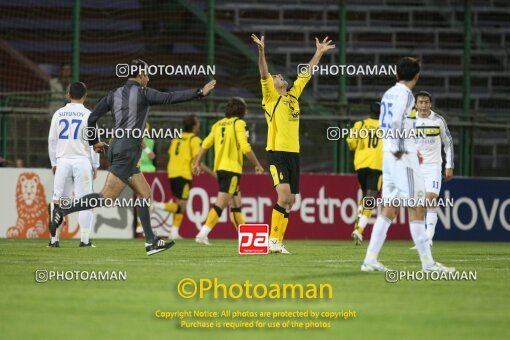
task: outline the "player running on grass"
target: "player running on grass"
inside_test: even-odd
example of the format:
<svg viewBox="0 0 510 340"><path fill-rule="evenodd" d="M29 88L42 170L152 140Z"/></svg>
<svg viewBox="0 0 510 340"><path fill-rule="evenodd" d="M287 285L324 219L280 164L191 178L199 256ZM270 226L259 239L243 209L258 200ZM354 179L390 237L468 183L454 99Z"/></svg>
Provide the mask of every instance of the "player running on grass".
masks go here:
<svg viewBox="0 0 510 340"><path fill-rule="evenodd" d="M75 82L70 85L68 95L71 102L54 113L48 137L48 149L53 173L55 177L53 191L53 202L58 204L61 197L72 197L74 191L74 198L78 198L93 192L93 180L96 176L99 165L99 154L95 153L87 141L83 139L83 129L86 127L90 112L83 104L87 95L87 88L83 82ZM95 247L89 239L93 221L93 212L89 211L80 211L78 217L81 233L80 247ZM50 240L49 247L59 247L58 231Z"/></svg>
<svg viewBox="0 0 510 340"><path fill-rule="evenodd" d="M137 68L138 72L132 75L124 85L111 91L97 103L88 120L88 129L95 129L97 120L108 112L112 112L115 130L138 130L142 136L150 107L151 105L172 104L192 100L208 95L216 85L215 79L200 89L194 89L164 93L148 87L149 78L145 70L148 64L137 58L130 63L130 70ZM101 193L94 193L83 196L80 200L76 201L67 209L63 209L57 204L52 203L50 211L50 234L54 236L65 215L75 212L105 205L105 199L114 200L119 197L126 185L130 186L140 199L151 199L151 189L137 165L142 151L142 140L132 137L133 134L119 134L127 137L113 139L108 151L108 157L110 164L108 177ZM142 224L146 241L145 246L147 255L152 255L170 248L174 243L165 241L155 236L151 228L149 206L145 205L137 207L137 212ZM107 145L99 140L97 136L88 141L96 152L106 152Z"/></svg>
<svg viewBox="0 0 510 340"><path fill-rule="evenodd" d="M202 141L197 134L200 129L200 122L195 115L188 115L183 120L183 133L182 138L177 138L173 139L168 150L169 157L170 157L167 168L171 192L178 202L165 202L167 203L154 202L155 207L161 210L164 210L173 214L173 224L170 231L169 239L175 240L183 238L179 234L179 229L182 223L187 204L192 181L192 170L194 159L198 155ZM214 177L217 175L209 169L206 165L201 163L202 170L208 173Z"/></svg>
<svg viewBox="0 0 510 340"><path fill-rule="evenodd" d="M379 124L385 135L383 142L383 182L382 199L393 204L393 199L400 199L408 207L411 236L416 246L422 265L422 271L446 272L455 271L455 268L446 267L439 263L434 261L425 228L425 187L418 154L412 132L414 128L412 120L409 115L414 106L415 99L411 91L415 86L419 78L420 65L417 59L406 57L397 62L397 76L398 82L385 93L381 101L381 107ZM381 212L374 225L366 255L361 267L361 271L388 271L386 267L378 261L378 256L386 237L387 231L400 208L385 202ZM412 206L404 201L412 199L422 202L416 205Z"/></svg>
<svg viewBox="0 0 510 340"><path fill-rule="evenodd" d="M316 51L309 63L307 72L300 73L292 86L288 89L288 84L281 74L273 75L269 73L265 55L264 35L259 39L256 35L252 34L251 38L258 47L259 53L259 67L262 90L262 107L264 111L268 128L267 147L270 172L278 195L277 202L274 206L272 214L269 247L271 253L279 253L290 254L282 243L289 220L289 214L295 201L295 196L299 191L300 162L299 157L300 148L299 137L299 127L300 109L298 101L304 88L311 78L312 68L318 64L323 54L329 50L335 48L327 37L321 42L316 38Z"/></svg>
<svg viewBox="0 0 510 340"><path fill-rule="evenodd" d="M381 184L382 164L382 143L375 132L379 129L379 122L380 102L374 102L370 107L369 118L355 123L347 140L350 150L355 152L354 157L354 165L362 192L363 197L358 206L358 214L352 235L356 245L361 245L363 240L363 232L372 213L373 207L365 206L364 201L366 197L371 197L376 198L380 189ZM364 138L366 134L359 131L366 130L368 138Z"/></svg>
<svg viewBox="0 0 510 340"><path fill-rule="evenodd" d="M422 156L423 160L420 166L425 182L425 186L427 202L426 223L426 233L431 245L438 219L437 212L437 198L440 192L442 179L441 178L442 164L441 145L443 143L446 161L444 175L446 181L452 179L454 166L453 155L453 141L446 122L444 118L440 115L431 110L432 100L431 94L425 91L421 91L415 95L417 112L416 117L416 127L417 131L422 131L424 136L416 139L416 147Z"/></svg>
<svg viewBox="0 0 510 340"><path fill-rule="evenodd" d="M201 148L195 160L193 168L193 174L198 175L201 171L201 161L208 149L214 145L215 158L214 163L214 170L217 174L217 178L219 186L219 192L215 204L208 214L206 221L204 225L196 236L195 241L201 244L210 245L208 239L208 235L217 223L224 209L230 203L231 211L231 219L237 229L240 224L244 224L244 218L241 211L240 179L243 167L243 153L255 167L256 174L263 173L263 169L252 149L248 141L248 132L245 121L243 119L247 111L247 106L243 98L235 97L230 99L225 108L225 117L213 125L210 133L204 140Z"/></svg>

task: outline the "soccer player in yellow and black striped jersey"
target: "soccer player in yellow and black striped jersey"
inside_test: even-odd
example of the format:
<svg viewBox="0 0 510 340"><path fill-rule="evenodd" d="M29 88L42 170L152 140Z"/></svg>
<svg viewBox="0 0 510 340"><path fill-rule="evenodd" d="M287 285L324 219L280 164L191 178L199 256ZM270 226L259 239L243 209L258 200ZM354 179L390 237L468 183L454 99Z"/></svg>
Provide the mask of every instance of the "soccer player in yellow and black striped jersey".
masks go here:
<svg viewBox="0 0 510 340"><path fill-rule="evenodd" d="M195 115L189 115L183 118L183 131L182 138L177 138L173 139L168 150L169 158L167 169L171 192L176 199L176 202L157 203L153 203L156 208L164 210L173 213L173 224L170 230L169 239L175 240L183 238L179 234L179 229L182 224L192 182L192 168L194 159L199 152L202 141L197 134L200 129L200 122ZM215 175L207 166L201 164L202 170L210 174L215 177Z"/></svg>
<svg viewBox="0 0 510 340"><path fill-rule="evenodd" d="M267 63L265 57L264 35L260 39L253 33L252 38L259 51L259 69L261 78L262 94L262 107L264 111L268 127L267 148L270 171L278 196L278 200L274 207L272 214L269 249L271 253L289 253L282 243L289 219L289 213L295 201L295 194L299 193L299 179L300 173L299 154L300 150L299 135L299 127L300 109L298 100L304 88L310 79L313 67L317 65L325 52L335 47L327 37L321 42L316 38L316 51L309 63L306 71L298 74L298 78L290 88L281 74L273 75L269 74Z"/></svg>
<svg viewBox="0 0 510 340"><path fill-rule="evenodd" d="M201 160L209 148L214 147L215 156L214 165L214 171L216 172L219 185L219 191L217 199L214 206L210 211L204 225L196 236L195 241L202 244L209 245L208 235L217 223L224 209L230 203L231 211L231 219L237 229L239 225L244 223L244 218L241 211L240 179L243 167L243 155L245 155L255 167L256 173L263 173L263 169L253 151L248 141L248 133L245 121L242 119L247 111L247 106L245 101L239 97L235 97L230 99L225 108L226 114L224 118L214 124L211 128L210 134L204 139L202 146L195 160L193 168L194 175L201 173L200 164Z"/></svg>
<svg viewBox="0 0 510 340"><path fill-rule="evenodd" d="M370 209L363 204L366 197L372 197L376 198L381 187L382 163L383 154L382 149L382 143L377 136L376 132L379 128L379 122L380 102L374 102L370 108L369 118L355 123L350 132L347 142L350 150L355 152L354 157L354 166L357 173L359 183L362 190L363 199L359 202L358 211L358 215L352 235L356 245L361 245L363 239L362 235L365 228L372 213L372 209Z"/></svg>

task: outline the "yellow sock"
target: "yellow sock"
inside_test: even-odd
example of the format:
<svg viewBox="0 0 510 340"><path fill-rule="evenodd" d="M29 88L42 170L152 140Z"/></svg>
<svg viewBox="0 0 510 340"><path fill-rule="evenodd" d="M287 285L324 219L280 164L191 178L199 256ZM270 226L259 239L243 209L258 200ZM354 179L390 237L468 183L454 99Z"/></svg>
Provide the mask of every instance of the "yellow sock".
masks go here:
<svg viewBox="0 0 510 340"><path fill-rule="evenodd" d="M283 208L277 204L275 204L272 213L271 227L270 234L270 239L274 238L279 239L280 239L280 235L282 227L284 223L284 216L286 212L284 208Z"/></svg>
<svg viewBox="0 0 510 340"><path fill-rule="evenodd" d="M215 205L214 205L212 209L210 211L208 215L206 220L205 225L211 229L213 229L217 223L222 213L222 209L219 207Z"/></svg>
<svg viewBox="0 0 510 340"><path fill-rule="evenodd" d="M178 212L179 208L180 208L178 204L174 202L169 202L165 203L165 210L169 212L174 213Z"/></svg>
<svg viewBox="0 0 510 340"><path fill-rule="evenodd" d="M284 216L283 222L281 228L279 238L279 242L282 243L284 238L285 233L289 222L289 213L286 212Z"/></svg>
<svg viewBox="0 0 510 340"><path fill-rule="evenodd" d="M180 227L182 223L183 218L183 214L181 213L175 213L174 215L173 226L177 228L181 228Z"/></svg>
<svg viewBox="0 0 510 340"><path fill-rule="evenodd" d="M358 227L358 223L364 211L363 204L363 199L361 199L358 204L357 218L356 219L354 229L359 231L361 233L363 232L363 228Z"/></svg>
<svg viewBox="0 0 510 340"><path fill-rule="evenodd" d="M244 217L241 211L241 208L231 208L231 214L230 212L231 217L231 221L232 221L237 231L240 225L245 223Z"/></svg>
<svg viewBox="0 0 510 340"><path fill-rule="evenodd" d="M361 213L358 216L356 223L356 231L357 229L360 234L363 234L364 228L365 227L358 226L359 221L362 216L365 216L367 219L371 217L372 211L369 209L363 209Z"/></svg>

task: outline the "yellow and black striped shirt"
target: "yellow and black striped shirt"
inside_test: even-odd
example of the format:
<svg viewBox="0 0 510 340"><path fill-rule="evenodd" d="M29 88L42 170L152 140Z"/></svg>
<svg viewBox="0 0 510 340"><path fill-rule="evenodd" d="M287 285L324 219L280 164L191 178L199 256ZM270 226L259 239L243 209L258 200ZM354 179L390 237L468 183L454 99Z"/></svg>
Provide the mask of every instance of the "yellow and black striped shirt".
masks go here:
<svg viewBox="0 0 510 340"><path fill-rule="evenodd" d="M168 176L170 178L182 177L189 180L192 180L192 167L195 156L197 155L200 149L201 139L193 133L189 132L183 132L182 137L173 139L168 150L169 156L170 157L167 168Z"/></svg>
<svg viewBox="0 0 510 340"><path fill-rule="evenodd" d="M251 151L251 146L248 141L248 132L245 121L235 117L221 119L213 125L209 134L204 140L202 146L204 149L208 149L214 145L215 158L214 165L214 171L223 170L238 173L242 173L243 161L243 155Z"/></svg>
<svg viewBox="0 0 510 340"><path fill-rule="evenodd" d="M310 79L310 75L301 74L303 75L298 77L285 96L280 95L274 85L273 78L270 74L267 79L261 79L262 91L263 98L262 101L262 107L265 112L266 120L268 127L267 146L266 151L282 151L299 153L300 149L299 136L299 127L300 109L298 100L304 88Z"/></svg>

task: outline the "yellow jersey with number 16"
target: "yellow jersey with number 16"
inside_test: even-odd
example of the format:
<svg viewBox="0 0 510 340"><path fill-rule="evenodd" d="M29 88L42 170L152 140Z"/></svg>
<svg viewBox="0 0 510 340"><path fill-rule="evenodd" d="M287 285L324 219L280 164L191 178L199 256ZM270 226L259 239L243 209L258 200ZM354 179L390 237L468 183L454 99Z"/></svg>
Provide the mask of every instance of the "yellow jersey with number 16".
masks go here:
<svg viewBox="0 0 510 340"><path fill-rule="evenodd" d="M378 137L376 132L379 130L379 120L369 118L362 121L356 122L350 131L349 137L346 139L350 150L355 152L354 159L354 164L355 170L363 168L369 168L382 171L382 160L383 156L382 147L382 142Z"/></svg>

